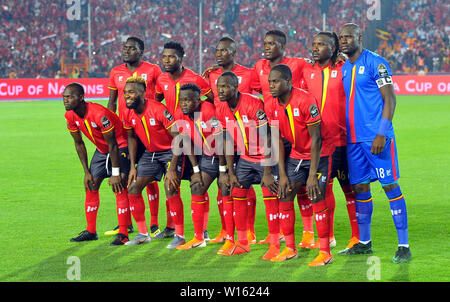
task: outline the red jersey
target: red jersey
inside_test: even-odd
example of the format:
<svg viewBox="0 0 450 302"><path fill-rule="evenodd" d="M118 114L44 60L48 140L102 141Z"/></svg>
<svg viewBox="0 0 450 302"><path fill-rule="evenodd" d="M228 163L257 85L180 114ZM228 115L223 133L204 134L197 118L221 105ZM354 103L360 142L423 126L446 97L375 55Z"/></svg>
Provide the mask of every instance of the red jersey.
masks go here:
<svg viewBox="0 0 450 302"><path fill-rule="evenodd" d="M272 127L278 125L282 137L285 137L288 141L292 143L292 149L290 155L290 157L297 159L311 159L311 145L312 141L307 127L321 122L321 116L315 98L309 93L301 89L296 88L292 88L291 95L289 100L285 106L281 105L275 98L271 105L271 109L268 110L267 114ZM323 151L321 156L324 156Z"/></svg>
<svg viewBox="0 0 450 302"><path fill-rule="evenodd" d="M172 136L168 131L175 123L174 117L172 115L167 109L165 105L154 100L146 100L145 107L142 114L138 114L133 110L128 110L128 111L124 118L124 128L128 130L133 128L136 134L143 143L149 152L157 152L170 150L172 147Z"/></svg>
<svg viewBox="0 0 450 302"><path fill-rule="evenodd" d="M115 113L103 106L96 103L86 102L86 112L83 118L79 117L74 111L66 111L65 116L67 123L67 127L70 132L74 132L81 131L97 148L102 154L109 154L109 144L104 140L103 134L114 130L117 143L119 148L127 147L127 137L120 119Z"/></svg>
<svg viewBox="0 0 450 302"><path fill-rule="evenodd" d="M237 75L239 82L238 90L243 93L251 94L255 90L260 90L260 86L259 79L257 75L254 70L243 66L238 64L236 64L231 71ZM220 101L218 96L217 85L217 81L219 77L223 74L222 68L218 68L209 74L209 83L212 90L214 94L214 103L217 105Z"/></svg>
<svg viewBox="0 0 450 302"><path fill-rule="evenodd" d="M161 70L159 66L148 62L142 61L140 65L133 71L128 70L126 63L113 68L110 73L110 81L108 87L111 90L118 90L118 109L119 117L123 120L124 111L130 110L126 107L126 103L124 97L124 89L127 79L135 74L140 77L145 78L147 85L145 99L155 99L155 86L157 78L161 74Z"/></svg>
<svg viewBox="0 0 450 302"><path fill-rule="evenodd" d="M261 162L265 159L264 150L264 142L261 142L258 132L258 128L267 124L267 119L264 110L264 105L260 98L250 95L251 94L240 93L239 101L234 111L231 110L227 102L222 102L216 109L217 116L221 124L222 128L230 134L234 141L234 143L240 153L242 158L248 161L255 162Z"/></svg>
<svg viewBox="0 0 450 302"><path fill-rule="evenodd" d="M342 80L342 69L343 62L338 63L336 66L332 67L332 62L323 68L316 64L306 66L303 71L303 82L302 87L306 90L313 94L318 102L320 111L322 116L322 132L327 132L328 137L335 146L346 146L346 97Z"/></svg>
<svg viewBox="0 0 450 302"><path fill-rule="evenodd" d="M257 61L254 67L254 70L258 76L261 89L266 108L273 99L270 93L268 78L271 70L270 61L267 59L261 59ZM306 59L302 58L288 57L284 57L279 64L283 64L287 65L291 69L292 75L292 86L300 89L302 82L302 76L303 68L309 63Z"/></svg>
<svg viewBox="0 0 450 302"><path fill-rule="evenodd" d="M219 123L216 114L215 106L207 101L202 101L200 106L200 112L194 113L194 121L188 115L184 115L180 107L178 108L175 114L175 119L177 122L178 132L189 135L189 136L197 148L200 148L205 155L212 156L216 156L214 134L220 130Z"/></svg>
<svg viewBox="0 0 450 302"><path fill-rule="evenodd" d="M174 114L179 106L179 91L181 86L188 83L193 83L199 86L201 90L201 95L207 95L211 90L208 82L199 75L192 71L186 68L183 68L183 71L179 79L175 81L171 78L169 73L167 71L159 76L156 83L156 93L164 95L165 102L167 107L172 114Z"/></svg>

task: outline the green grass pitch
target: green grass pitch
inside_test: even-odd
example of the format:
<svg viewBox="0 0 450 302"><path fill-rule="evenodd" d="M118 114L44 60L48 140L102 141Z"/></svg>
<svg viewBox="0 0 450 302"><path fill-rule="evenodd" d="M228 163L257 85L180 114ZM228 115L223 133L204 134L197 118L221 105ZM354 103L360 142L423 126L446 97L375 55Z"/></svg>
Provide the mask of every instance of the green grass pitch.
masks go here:
<svg viewBox="0 0 450 302"><path fill-rule="evenodd" d="M67 272L71 267L70 256L76 256L80 261L80 281L69 282L108 281L181 282L251 282L272 282L332 281L353 282L450 281L449 232L450 213L447 208L449 204L449 170L450 96L398 96L394 124L396 132L401 177L399 182L407 202L410 242L413 258L409 264L394 265L390 261L397 248L397 237L387 200L378 182L372 185L374 208L372 234L375 258L364 256L348 257L337 255L337 251L344 248L351 237L344 196L337 184L334 191L336 198L335 231L338 246L332 250L335 262L327 267L311 268L306 265L316 256L317 250L310 251L300 250L298 258L284 263L272 263L261 259L268 246L254 245L250 254L228 257L215 255L220 245L210 243L206 248L183 251L165 249L170 240L155 241L143 246L108 246L113 237L102 235L117 224L114 196L106 182L101 187L98 226L99 241L84 243L70 243L69 239L85 228L83 178L82 169L64 119L64 108L60 101L12 102L0 102L0 139L2 143L0 150L0 195L2 235L0 254L0 281L68 282ZM256 231L257 239L261 239L268 234L260 188L256 186L257 204ZM208 230L211 237L215 236L221 225L215 200L216 190L214 184L209 192L211 198ZM185 207L185 232L188 240L193 236L193 228L190 213L190 195L188 183L182 185L182 197ZM161 227L165 226L165 197L161 186L159 223ZM299 212L296 204L296 242L300 241L302 228ZM89 159L93 153L93 145L85 138ZM145 216L149 217L148 203Z"/></svg>

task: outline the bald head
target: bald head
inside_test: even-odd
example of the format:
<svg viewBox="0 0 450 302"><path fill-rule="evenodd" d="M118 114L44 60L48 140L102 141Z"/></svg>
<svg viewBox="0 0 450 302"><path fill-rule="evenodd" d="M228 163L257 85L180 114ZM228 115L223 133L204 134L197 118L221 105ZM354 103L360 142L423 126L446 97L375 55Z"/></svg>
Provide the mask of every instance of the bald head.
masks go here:
<svg viewBox="0 0 450 302"><path fill-rule="evenodd" d="M361 28L357 25L353 23L346 23L341 29L339 36L339 46L340 50L348 56L351 61L353 61L352 58L353 57L356 59L363 50L362 41L362 33Z"/></svg>

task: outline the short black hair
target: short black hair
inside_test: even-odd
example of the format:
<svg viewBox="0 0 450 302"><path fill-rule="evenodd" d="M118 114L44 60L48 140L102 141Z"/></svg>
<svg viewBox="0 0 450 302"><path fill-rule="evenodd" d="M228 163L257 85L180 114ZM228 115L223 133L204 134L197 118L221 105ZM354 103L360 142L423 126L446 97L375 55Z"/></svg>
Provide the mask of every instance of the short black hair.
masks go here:
<svg viewBox="0 0 450 302"><path fill-rule="evenodd" d="M285 33L283 31L279 30L270 30L266 32L265 36L269 35L273 35L279 38L279 41L284 45L285 45L287 41L287 37Z"/></svg>
<svg viewBox="0 0 450 302"><path fill-rule="evenodd" d="M225 36L221 38L218 42L218 43L221 42L229 42L231 47L234 49L232 50L236 50L236 44L235 40L228 36Z"/></svg>
<svg viewBox="0 0 450 302"><path fill-rule="evenodd" d="M65 89L70 88L75 89L78 94L84 96L85 94L84 88L80 83L74 82L67 85Z"/></svg>
<svg viewBox="0 0 450 302"><path fill-rule="evenodd" d="M201 95L201 90L199 86L193 83L185 83L187 84L183 84L180 88L180 91L189 90L196 92L200 95Z"/></svg>
<svg viewBox="0 0 450 302"><path fill-rule="evenodd" d="M281 75L284 80L292 80L292 72L288 65L283 64L279 64L272 67L271 71L276 71L280 72Z"/></svg>
<svg viewBox="0 0 450 302"><path fill-rule="evenodd" d="M218 78L224 77L228 77L232 79L232 85L238 87L239 83L239 82L238 78L236 74L230 71L225 71L227 72L222 73L220 77Z"/></svg>
<svg viewBox="0 0 450 302"><path fill-rule="evenodd" d="M183 58L185 54L184 48L183 47L181 43L175 41L171 41L164 44L164 49L174 49L179 57Z"/></svg>
<svg viewBox="0 0 450 302"><path fill-rule="evenodd" d="M134 36L131 36L127 38L127 42L129 40L135 41L138 44L140 49L142 52L143 54L145 47L145 45L142 39L139 38Z"/></svg>

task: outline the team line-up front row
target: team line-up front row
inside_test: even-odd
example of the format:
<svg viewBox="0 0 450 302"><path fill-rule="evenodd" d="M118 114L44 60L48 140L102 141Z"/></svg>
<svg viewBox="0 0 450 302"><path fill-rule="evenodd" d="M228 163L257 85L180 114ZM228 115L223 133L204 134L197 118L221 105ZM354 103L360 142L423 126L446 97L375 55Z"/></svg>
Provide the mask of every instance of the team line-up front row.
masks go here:
<svg viewBox="0 0 450 302"><path fill-rule="evenodd" d="M76 242L98 239L96 227L100 185L106 177L116 197L118 220L118 228L106 233L117 235L111 245L134 245L148 243L153 239L174 238L167 248L186 249L205 247L207 243L223 243L217 254L230 256L250 252L250 245L257 243L254 228L256 196L252 186L261 185L269 233L265 239L258 242L270 246L262 258L276 262L297 258L298 248L319 248L319 253L309 266L321 266L334 262L330 248L336 245L333 229L335 201L332 189L333 179L337 178L345 195L351 228L351 238L347 247L338 253L345 255L373 253L371 237L371 219L373 208L370 183L379 180L388 198L398 238L398 249L392 259L393 263L408 262L411 257L408 239L406 204L398 183L399 173L392 119L396 103L389 65L383 58L363 47L361 29L355 24L345 24L339 34L322 32L314 36L312 47L313 60L285 57L286 35L278 30L267 31L264 40L264 57L251 70L235 63L236 43L227 36L218 41L215 54L217 65L210 68L201 76L183 66L184 49L180 43L170 42L164 45L161 60L164 74L157 65L142 61L144 43L137 37L129 37L122 48L123 64L112 69L109 88L111 92L108 107L85 101L83 86L77 83L68 84L63 93L67 124L85 173L84 185L86 190L85 209L87 228L71 241ZM220 233L211 240L206 230L209 214L208 189L216 178L218 187L217 201L222 225ZM191 241L185 241L183 203L180 192L181 180L190 181L192 217L195 235ZM158 226L159 192L158 183L164 178L168 226L161 232ZM302 240L297 247L294 234L295 216L294 201L296 196L303 224ZM89 165L81 132L97 147ZM145 216L144 187L148 192L151 220L149 233ZM127 234L133 231L131 217L135 220L139 232L131 241ZM314 237L313 222L317 229L318 241ZM344 53L347 58L339 59L338 52ZM285 248L281 251L280 242L285 242ZM262 99L252 94L262 94ZM117 102L119 115L115 114Z"/></svg>

